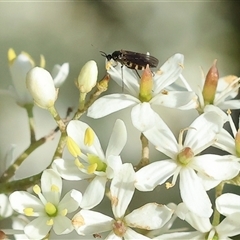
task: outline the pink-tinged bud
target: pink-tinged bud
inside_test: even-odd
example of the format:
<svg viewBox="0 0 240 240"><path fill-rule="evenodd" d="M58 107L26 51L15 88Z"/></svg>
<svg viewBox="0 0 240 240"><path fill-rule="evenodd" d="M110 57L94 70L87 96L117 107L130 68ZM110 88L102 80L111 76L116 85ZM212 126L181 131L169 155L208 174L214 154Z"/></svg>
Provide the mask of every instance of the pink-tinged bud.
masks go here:
<svg viewBox="0 0 240 240"><path fill-rule="evenodd" d="M178 154L177 159L180 164L185 166L191 161L194 156L194 154L191 148L187 147L185 148Z"/></svg>
<svg viewBox="0 0 240 240"><path fill-rule="evenodd" d="M212 66L208 72L206 76L205 82L204 84L202 93L203 95L205 105L212 104L213 104L217 87L219 76L218 70L216 65L217 61L216 59L215 59Z"/></svg>
<svg viewBox="0 0 240 240"><path fill-rule="evenodd" d="M152 97L153 79L151 69L150 71L149 65L147 65L143 72L142 77L141 75L140 87L139 98L141 102L149 102L152 98Z"/></svg>
<svg viewBox="0 0 240 240"><path fill-rule="evenodd" d="M235 147L237 156L240 157L240 129L239 129L235 137Z"/></svg>
<svg viewBox="0 0 240 240"><path fill-rule="evenodd" d="M53 79L49 72L42 68L38 67L34 67L34 68L30 70L27 74L26 81L27 88L32 96L34 100L34 101L39 107L43 108L48 109L54 106L54 104L57 98L58 92L54 85Z"/></svg>

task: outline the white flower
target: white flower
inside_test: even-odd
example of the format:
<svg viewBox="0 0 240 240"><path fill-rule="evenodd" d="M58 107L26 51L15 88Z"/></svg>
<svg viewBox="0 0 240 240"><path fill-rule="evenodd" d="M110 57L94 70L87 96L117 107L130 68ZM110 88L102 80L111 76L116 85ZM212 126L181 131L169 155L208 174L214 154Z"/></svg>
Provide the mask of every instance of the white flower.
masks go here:
<svg viewBox="0 0 240 240"><path fill-rule="evenodd" d="M215 97L213 103L213 105L223 110L232 109L239 109L240 101L239 99L232 100L237 96L240 84L239 82L239 78L235 76L231 75L223 77L222 77L218 79L216 92ZM199 89L198 87L199 104L201 109L205 111L204 109L205 107L204 101L202 93L202 88L204 87L200 87ZM203 78L202 77L201 85L203 86L204 84L205 79Z"/></svg>
<svg viewBox="0 0 240 240"><path fill-rule="evenodd" d="M27 87L31 94L34 100L34 101L39 107L44 108L48 108L46 109L53 107L54 104L57 98L58 92L54 84L53 79L49 72L43 68L35 67L28 72L26 78L26 83Z"/></svg>
<svg viewBox="0 0 240 240"><path fill-rule="evenodd" d="M79 207L80 200L81 202L82 195L79 191L73 190L69 192L60 200L61 193L62 189L62 181L59 175L52 169L48 169L43 172L41 179L41 188L36 184L33 189L39 198L27 192L23 191L17 191L11 194L9 197L10 202L14 210L18 212L27 216L38 217L24 227L24 232L29 238L36 239L41 239L45 237L52 228L57 235L66 234L72 231L73 227L70 220L65 215L74 211Z"/></svg>
<svg viewBox="0 0 240 240"><path fill-rule="evenodd" d="M193 213L189 211L184 203L178 204L178 208L175 213L183 220L187 221L193 228L198 231L184 232L178 232L160 235L154 239L169 239L173 240L178 239L203 239L210 240L215 239L228 240L232 239L228 237L231 237L240 234L239 221L240 213L234 213L228 216L224 219L216 226L212 225L209 218L200 217ZM219 207L217 204L217 209L219 212Z"/></svg>
<svg viewBox="0 0 240 240"><path fill-rule="evenodd" d="M208 112L201 115L192 123L188 129L184 143L182 145L182 131L179 137L179 142L178 144L173 134L166 124L159 118L157 126L143 133L156 147L156 149L171 158L165 160L154 162L140 169L136 174L136 188L142 191L151 191L158 185L162 184L173 175L172 183L166 183L167 188L174 186L178 175L180 175L180 191L182 199L189 209L200 216L205 217L209 217L212 213L211 203L205 189L201 179L195 171L212 179L213 181L218 183L223 180L232 178L238 174L240 168L239 163L232 161L232 156L220 156L213 154L207 154L199 156L199 153L213 144L216 140L216 136L220 131L222 127L222 119L214 112Z"/></svg>
<svg viewBox="0 0 240 240"><path fill-rule="evenodd" d="M78 234L83 235L100 233L108 231L111 231L106 239L144 239L151 239L132 230L131 228L137 228L149 230L160 228L171 218L172 212L168 207L154 203L149 203L137 209L126 215L125 214L134 192L135 173L131 164L127 163L122 165L120 169L113 179L110 189L111 202L114 219L101 213L89 210L82 210L73 217L72 222Z"/></svg>
<svg viewBox="0 0 240 240"><path fill-rule="evenodd" d="M85 209L89 209L100 203L104 196L105 190L105 185L108 179L112 179L115 171L117 171L122 164L121 159L119 155L125 145L127 138L126 126L122 120L117 120L115 124L107 148L105 155L102 149L99 140L95 133L89 127L86 123L76 120L69 121L67 128L67 134L77 145L80 149L79 157L84 161L80 162L77 158L75 161L69 161L62 159L58 159L54 160L52 167L57 170L64 179L71 180L75 180L92 179L85 192L80 206ZM90 130L92 144L88 144L84 143L84 140L89 130Z"/></svg>
<svg viewBox="0 0 240 240"><path fill-rule="evenodd" d="M195 93L186 91L167 91L166 88L177 80L182 71L184 56L180 54L176 54L168 60L153 76L153 82L149 91L149 95L147 100L140 100L141 88L142 80L139 84L139 79L132 70L129 69L124 66L122 68L119 63L116 67L111 67L108 72L111 76L121 87L124 81L124 88L131 94L113 94L104 96L97 100L88 110L88 116L94 118L100 118L125 108L133 106L131 116L134 126L141 131L143 131L154 126L155 122L151 117L155 114L151 107L153 105L159 105L173 108L184 109L197 108L196 101L197 98Z"/></svg>
<svg viewBox="0 0 240 240"><path fill-rule="evenodd" d="M1 93L7 94L13 97L19 105L23 106L26 104L32 104L33 100L31 95L27 89L26 86L26 76L27 74L35 65L34 61L28 53L24 52L20 53L17 57L13 49L9 49L8 55L9 65L10 72L12 77L13 84L14 85L9 87L9 91L5 91L1 90ZM65 80L69 72L69 64L65 62L62 66L56 65L54 67L52 71L52 75L54 80L55 87L59 87ZM40 66L43 67L45 66L45 60L42 55L41 58Z"/></svg>
<svg viewBox="0 0 240 240"><path fill-rule="evenodd" d="M96 84L97 80L98 70L97 65L95 61L91 60L92 61L88 61L82 68L80 72L78 77L78 81L76 83L78 88L81 93L87 93L91 91L92 89Z"/></svg>

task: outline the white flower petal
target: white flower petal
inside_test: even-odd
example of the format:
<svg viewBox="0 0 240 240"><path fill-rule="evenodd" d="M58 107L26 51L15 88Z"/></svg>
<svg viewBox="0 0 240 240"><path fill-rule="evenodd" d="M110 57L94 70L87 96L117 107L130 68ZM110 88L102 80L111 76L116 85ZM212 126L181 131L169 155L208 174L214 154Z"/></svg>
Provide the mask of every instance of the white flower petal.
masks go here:
<svg viewBox="0 0 240 240"><path fill-rule="evenodd" d="M1 218L6 218L12 215L13 211L13 210L10 204L9 199L5 194L0 194L0 214Z"/></svg>
<svg viewBox="0 0 240 240"><path fill-rule="evenodd" d="M105 190L105 185L107 181L107 178L105 177L96 176L89 184L83 195L80 207L86 209L90 209L94 207L99 204L102 200L104 196Z"/></svg>
<svg viewBox="0 0 240 240"><path fill-rule="evenodd" d="M164 92L160 93L153 98L150 102L151 104L155 105L159 105L171 108L176 108L184 110L193 109L197 107L198 106L197 101L197 97L195 93L193 92L183 91L177 92L179 91L168 91L164 90L167 92Z"/></svg>
<svg viewBox="0 0 240 240"><path fill-rule="evenodd" d="M126 94L110 94L112 95L107 95L100 98L93 103L93 104L88 110L87 116L90 117L97 119L108 115L112 113L128 107L136 105L138 103L140 103L140 100L136 98Z"/></svg>
<svg viewBox="0 0 240 240"><path fill-rule="evenodd" d="M122 165L120 170L116 172L111 184L110 188L111 198L112 208L115 218L122 218L132 198L135 189L134 185L135 181L135 173L133 167L130 163L126 163Z"/></svg>
<svg viewBox="0 0 240 240"><path fill-rule="evenodd" d="M154 93L158 93L167 86L171 85L174 81L175 82L181 73L183 69L184 56L181 54L177 53L170 58L161 66L159 70L159 75L158 72L157 72L154 77Z"/></svg>
<svg viewBox="0 0 240 240"><path fill-rule="evenodd" d="M64 216L58 216L56 217L55 217L53 221L54 221L53 229L56 234L59 235L66 234L70 233L74 229L72 223L70 219Z"/></svg>
<svg viewBox="0 0 240 240"><path fill-rule="evenodd" d="M234 161L234 159L236 160L236 157L231 155L227 155L221 156L213 154L207 154L203 155L194 157L193 163L197 170L216 180L227 180L231 179L236 176L239 172L240 168L240 163L236 161Z"/></svg>
<svg viewBox="0 0 240 240"><path fill-rule="evenodd" d="M138 104L132 108L131 114L131 118L134 126L135 127L140 131L143 132L155 126L156 122L157 122L158 118L157 114L153 111L149 103L148 102L144 102L140 104Z"/></svg>
<svg viewBox="0 0 240 240"><path fill-rule="evenodd" d="M63 83L66 79L69 73L69 63L64 63L64 64L60 66L61 65L56 64L53 69L51 73L51 74L53 78L54 84L56 88L59 88Z"/></svg>
<svg viewBox="0 0 240 240"><path fill-rule="evenodd" d="M91 178L95 175L91 174L87 174L81 171L76 165L73 160L55 159L52 164L52 168L59 173L59 174L63 179L70 180L81 180Z"/></svg>
<svg viewBox="0 0 240 240"><path fill-rule="evenodd" d="M149 203L135 210L129 214L124 218L128 226L135 228L145 229L147 230L151 230L160 228L169 221L173 213L173 211L166 206L164 205L160 205L156 203Z"/></svg>
<svg viewBox="0 0 240 240"><path fill-rule="evenodd" d="M216 137L216 136L220 131L222 127L223 123L222 119L214 112L208 112L199 116L190 126L188 130L184 144L185 147L190 147L194 153L194 155L198 155L197 154L211 145Z"/></svg>
<svg viewBox="0 0 240 240"><path fill-rule="evenodd" d="M155 116L156 118L156 126L145 131L143 133L147 138L156 148L158 150L166 155L172 159L176 159L176 153L177 155L179 150L178 148L178 144L175 137L172 132L163 120L156 114Z"/></svg>
<svg viewBox="0 0 240 240"><path fill-rule="evenodd" d="M205 238L205 234L207 233L200 233L197 231L194 231L190 232L174 232L176 233L163 234L153 239L165 240L169 240L167 239L174 240L203 240Z"/></svg>
<svg viewBox="0 0 240 240"><path fill-rule="evenodd" d="M224 237L228 236L231 237L240 234L239 222L240 214L239 212L236 213L232 214L228 216L224 219L222 221L216 228L216 230L218 233L220 239L225 239L220 237Z"/></svg>
<svg viewBox="0 0 240 240"><path fill-rule="evenodd" d="M118 156L122 150L126 143L127 139L127 134L126 127L123 121L119 119L117 120L116 120L109 142L106 152L106 157L110 156L111 155Z"/></svg>
<svg viewBox="0 0 240 240"><path fill-rule="evenodd" d="M83 235L105 232L111 230L114 220L111 218L101 213L89 210L82 210L79 212L73 217L72 222L74 227L78 234Z"/></svg>
<svg viewBox="0 0 240 240"><path fill-rule="evenodd" d="M58 206L58 208L60 211L66 209L67 209L67 212L70 213L76 210L79 206L82 199L82 193L74 189L65 194L65 195L61 200Z"/></svg>
<svg viewBox="0 0 240 240"><path fill-rule="evenodd" d="M138 75L137 77L135 71L126 67L121 65L122 64L117 64L117 66L113 67L112 66L108 72L112 78L119 86L124 87L124 90L126 90L132 95L136 97L138 97L139 92L139 88Z"/></svg>
<svg viewBox="0 0 240 240"><path fill-rule="evenodd" d="M235 145L235 140L231 135L229 132L224 129L222 129L220 133L217 136L217 141L212 145L214 146L225 151L226 151L231 154L234 155L236 154Z"/></svg>
<svg viewBox="0 0 240 240"><path fill-rule="evenodd" d="M45 195L45 192L48 196L50 192L51 194L51 189L53 185L57 187L59 191L59 195L61 195L62 189L62 180L58 173L55 170L51 169L47 169L45 170L44 170L42 175L41 178L41 185L42 191Z"/></svg>
<svg viewBox="0 0 240 240"><path fill-rule="evenodd" d="M27 91L26 82L26 75L28 71L34 67L33 62L27 54L23 53L22 53L18 55L14 61L10 66L10 71L15 91L17 94L16 98L19 104L24 105L24 104L28 104L33 102L32 97L28 90Z"/></svg>
<svg viewBox="0 0 240 240"><path fill-rule="evenodd" d="M136 173L136 181L135 186L138 190L143 191L151 191L158 185L160 185L164 183L167 179L173 175L177 167L177 164L173 161L169 159L170 160L163 160L155 162L152 163L142 168L138 171Z"/></svg>
<svg viewBox="0 0 240 240"><path fill-rule="evenodd" d="M187 168L183 168L180 172L180 182L179 184L181 196L184 203L186 204L190 211L194 212L196 214L201 217L210 217L213 211L211 207L212 205L206 192L199 178L193 169Z"/></svg>
<svg viewBox="0 0 240 240"><path fill-rule="evenodd" d="M92 145L90 146L88 146L84 144L85 132L88 127L89 129L89 125L85 123L78 120L74 120L70 121L67 127L67 132L68 136L72 138L80 148L82 152L86 153L90 153L95 155L99 157L101 160L105 159L105 156L103 151L99 140L95 132L93 132L94 136L93 135L94 140Z"/></svg>
<svg viewBox="0 0 240 240"><path fill-rule="evenodd" d="M180 203L175 211L175 214L181 219L188 222L193 228L203 233L209 232L211 230L212 226L210 222L209 218L205 218L197 216L197 215L190 211L189 210L186 205L187 204L181 203Z"/></svg>
<svg viewBox="0 0 240 240"><path fill-rule="evenodd" d="M151 239L143 235L136 232L130 228L127 228L127 230L125 234L124 235L124 239L127 240L131 240L135 239L136 240L138 239L141 240L139 239L144 240L149 240Z"/></svg>
<svg viewBox="0 0 240 240"><path fill-rule="evenodd" d="M107 160L107 166L108 164L106 171L107 177L108 179L112 179L114 177L114 173L120 169L122 164L122 161L120 156L109 156Z"/></svg>
<svg viewBox="0 0 240 240"><path fill-rule="evenodd" d="M228 100L230 101L225 101L218 104L217 106L222 109L224 110L231 109L239 109L240 101L240 100Z"/></svg>
<svg viewBox="0 0 240 240"><path fill-rule="evenodd" d="M122 237L115 235L115 234L112 230L105 239L106 240L122 240Z"/></svg>
<svg viewBox="0 0 240 240"><path fill-rule="evenodd" d="M240 212L240 196L232 193L226 193L220 196L216 199L216 205L217 209L222 215L227 216L237 212Z"/></svg>
<svg viewBox="0 0 240 240"><path fill-rule="evenodd" d="M9 196L9 200L13 209L19 213L24 214L24 209L27 208L33 208L34 214L35 212L38 216L38 213L44 212L44 207L42 203L38 198L27 192L23 191L15 191ZM36 216L35 214L34 216Z"/></svg>
<svg viewBox="0 0 240 240"><path fill-rule="evenodd" d="M24 231L27 236L31 239L43 239L48 233L52 227L46 224L49 219L49 217L38 217L25 226Z"/></svg>

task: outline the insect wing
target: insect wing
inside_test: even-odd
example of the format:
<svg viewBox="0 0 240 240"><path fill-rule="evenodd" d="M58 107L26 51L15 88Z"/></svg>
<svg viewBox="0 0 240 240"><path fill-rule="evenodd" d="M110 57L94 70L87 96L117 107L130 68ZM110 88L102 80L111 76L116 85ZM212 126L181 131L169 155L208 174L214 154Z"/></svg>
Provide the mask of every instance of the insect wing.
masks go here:
<svg viewBox="0 0 240 240"><path fill-rule="evenodd" d="M140 67L145 68L148 63L149 65L149 67L157 67L159 60L156 58L148 54L145 54L133 52L129 51L121 50L122 56L122 60L125 64L129 62L129 63L133 63L134 65L138 65Z"/></svg>

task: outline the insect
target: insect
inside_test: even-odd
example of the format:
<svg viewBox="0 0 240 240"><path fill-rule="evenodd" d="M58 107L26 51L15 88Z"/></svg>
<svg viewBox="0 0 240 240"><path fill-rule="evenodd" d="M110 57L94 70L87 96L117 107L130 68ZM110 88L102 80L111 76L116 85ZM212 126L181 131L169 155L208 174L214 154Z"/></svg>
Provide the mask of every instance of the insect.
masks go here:
<svg viewBox="0 0 240 240"><path fill-rule="evenodd" d="M149 54L146 54L140 53L124 50L118 50L120 51L115 51L111 54L106 54L105 52L101 51L100 50L102 56L106 57L109 62L112 58L115 62L116 61L127 67L131 69L140 70L144 70L146 67L148 63L149 65L149 67L152 68L157 67L159 60Z"/></svg>

